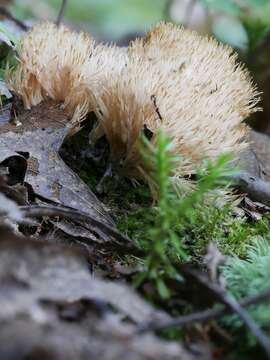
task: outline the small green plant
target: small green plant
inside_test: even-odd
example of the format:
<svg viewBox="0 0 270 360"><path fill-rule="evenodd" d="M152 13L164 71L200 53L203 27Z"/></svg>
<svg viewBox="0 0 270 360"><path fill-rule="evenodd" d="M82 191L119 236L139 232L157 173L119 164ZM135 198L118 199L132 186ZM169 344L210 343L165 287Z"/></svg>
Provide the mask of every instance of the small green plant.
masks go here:
<svg viewBox="0 0 270 360"><path fill-rule="evenodd" d="M154 225L147 229L149 242L145 247L148 254L145 260L146 271L140 274L137 279L137 283L141 283L146 278L153 280L156 284L158 290L161 297L166 298L170 296L169 291L164 281L163 276L168 275L175 277L177 274L172 264L168 250L171 246L182 261L184 261L188 258L180 240L177 236L175 231L176 217L176 196L174 195L173 188L170 178L176 158L171 153L172 146L168 138L162 132L158 132L156 148L145 140L144 142L149 151L142 150L145 161L155 170L150 175L154 185L156 196L158 200Z"/></svg>
<svg viewBox="0 0 270 360"><path fill-rule="evenodd" d="M194 185L194 189L184 196L179 196L176 186L177 179L171 176L176 162L181 160L172 155L172 145L165 133L159 132L157 138L156 147L144 140L147 149L146 151L144 146L143 155L146 162L152 170L150 174L157 202L154 224L146 229L148 242L144 241L144 246L147 253L144 263L146 270L137 277L136 284L140 284L143 280L148 279L155 282L156 286L161 297L166 298L170 297L170 292L165 283L165 278L171 277L179 279L179 275L174 267L174 263L187 261L189 257L181 236L187 224L194 219L194 213L202 210L197 208L200 204L204 203L207 193L210 197L206 200L214 203L217 195L213 192L209 195L209 191L217 188L224 187L228 184L227 178L231 173L227 166L228 162L232 157L225 155L221 156L215 163L208 161L204 164L204 170L197 170L198 181ZM199 224L194 224L194 226L199 226Z"/></svg>

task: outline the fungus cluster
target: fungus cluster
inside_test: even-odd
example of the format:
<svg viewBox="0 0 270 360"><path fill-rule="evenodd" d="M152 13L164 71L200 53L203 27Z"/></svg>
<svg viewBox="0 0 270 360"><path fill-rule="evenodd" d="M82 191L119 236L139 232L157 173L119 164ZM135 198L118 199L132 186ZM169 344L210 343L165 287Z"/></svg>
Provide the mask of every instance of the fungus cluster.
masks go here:
<svg viewBox="0 0 270 360"><path fill-rule="evenodd" d="M109 46L99 44L89 35L83 32L79 33L74 32L64 26L57 27L54 23L46 22L36 26L23 37L18 47L18 55L19 63L12 75L10 81L12 90L22 98L25 107L28 109L49 98L63 104L63 108L70 117L72 123L77 124L81 122L89 112L94 111L94 92L97 96L104 87L104 80L108 73L113 74L119 74L126 61L126 54L122 49L113 45Z"/></svg>
<svg viewBox="0 0 270 360"><path fill-rule="evenodd" d="M196 166L201 165L205 158L214 159L223 152L239 153L247 144L249 127L242 122L253 112L257 110L258 95L247 71L237 62L237 58L230 47L219 44L216 40L200 36L194 32L172 24L161 22L150 31L144 38L135 40L125 49L110 45L97 44L94 39L83 33L77 34L64 27L47 23L35 27L24 37L18 50L19 64L12 77L12 89L23 99L25 107L30 108L48 97L63 103L63 107L72 118L74 123L79 122L91 111L95 112L98 121L90 136L93 142L104 134L109 142L112 164L121 164L121 171L125 176L139 178L145 173L144 165L138 149L142 134L145 129L150 133L149 139L155 145L157 131L161 129L169 136L174 146L174 152L181 157L174 176L179 177L191 174Z"/></svg>

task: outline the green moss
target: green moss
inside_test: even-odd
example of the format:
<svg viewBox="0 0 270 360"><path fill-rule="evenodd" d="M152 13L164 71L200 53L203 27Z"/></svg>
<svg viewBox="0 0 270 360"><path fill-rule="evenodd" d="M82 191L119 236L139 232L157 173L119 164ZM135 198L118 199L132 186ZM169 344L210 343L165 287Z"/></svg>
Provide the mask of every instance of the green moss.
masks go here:
<svg viewBox="0 0 270 360"><path fill-rule="evenodd" d="M215 241L223 254L228 255L238 255L241 259L245 257L250 244L252 244L256 236L265 236L268 232L269 221L267 216L258 221L251 221L245 217L236 217L230 207L219 208L202 206L194 209L192 213L192 217L176 228L178 236L182 239L184 247L191 260L198 262L205 253L207 245L210 241ZM154 226L157 214L156 209L152 206L142 206L118 217L118 229L127 234L139 244L142 248L146 248L150 240L150 235L146 230ZM179 218L179 223L183 220Z"/></svg>
<svg viewBox="0 0 270 360"><path fill-rule="evenodd" d="M123 232L128 233L130 237L136 241L143 246L144 242L148 240L148 235L145 230L154 225L154 212L153 208L149 207L142 207L134 211L130 211L127 216L123 215L118 218L118 229Z"/></svg>
<svg viewBox="0 0 270 360"><path fill-rule="evenodd" d="M268 233L264 238L260 237L253 238L253 245L248 247L247 255L245 259L239 259L238 257L234 256L228 258L226 263L222 270L223 275L226 281L226 285L227 289L238 301L244 298L256 295L268 289L269 289L270 265L270 237ZM234 338L238 340L235 349L244 353L249 353L252 349L256 348L257 340L247 330L237 315L229 315L220 321L222 325L224 325L234 332ZM270 300L266 300L255 305L251 305L247 309L252 317L261 328L269 335L270 333Z"/></svg>
<svg viewBox="0 0 270 360"><path fill-rule="evenodd" d="M233 212L230 206L226 206L219 208L212 206L199 206L193 212L189 222L186 223L182 234L185 243L189 248L192 255L199 258L204 252L209 241L215 241L218 245L222 253L226 255L233 254L243 258L246 254L248 245L252 243L254 236L263 235L267 234L268 230L268 219L266 217L261 220L256 222L252 221L245 217L236 217Z"/></svg>
<svg viewBox="0 0 270 360"><path fill-rule="evenodd" d="M242 258L246 255L248 245L252 243L254 236L264 236L268 231L268 219L266 215L261 221L251 221L245 217L238 217L234 215L233 208L230 204L223 206L208 205L201 201L196 203L191 205L187 216L184 217L180 214L174 218L174 229L178 237L181 241L185 250L192 261L200 262L209 241L215 241L223 253L227 255L236 255ZM151 194L147 185L143 183L139 183L135 186L131 181L124 179L118 179L114 177L110 179L106 182L106 193L101 196L97 194L114 215L119 230L124 233L127 233L139 246L148 251L152 238L151 231L156 225L156 221L158 214L158 206L153 202ZM103 166L98 167L96 163L90 159L79 158L72 162L72 155L85 151L89 148L88 139L88 135L89 129L84 129L69 141L67 156L64 156L65 161L69 164L90 187L94 191L104 172L106 167L105 160ZM170 193L170 204L177 203L176 194Z"/></svg>
<svg viewBox="0 0 270 360"><path fill-rule="evenodd" d="M224 172L226 175L226 159L222 158L214 164L208 164L208 170L199 174L198 186L195 190L182 198L177 195L171 186L169 174L173 165L173 161L168 153L169 142L158 150L152 149L154 153L152 163L158 165L155 176L159 183L158 191L159 197L158 201L154 204L148 186L142 183L136 185L127 179L113 177L106 181L106 192L98 196L106 205L114 216L118 229L122 232L129 235L147 254L153 253L153 249L162 256L169 257L173 262L183 261L183 255L192 262L200 263L209 241L215 241L223 254L228 255L236 255L241 258L245 257L249 246L256 236L265 236L268 231L268 219L266 215L261 221L251 221L246 217L240 217L235 215L232 204L217 206L215 201L205 202L204 197L207 192L215 186L224 187ZM88 137L88 130L84 129L67 143L69 150L64 159L80 176L90 187L94 191L106 168L106 158L101 162L96 163L90 158L76 157L74 162L69 160L77 153L82 153L89 150ZM161 152L158 157L155 151ZM165 266L165 276L168 276ZM162 263L158 260L158 267ZM127 257L124 261L129 261Z"/></svg>

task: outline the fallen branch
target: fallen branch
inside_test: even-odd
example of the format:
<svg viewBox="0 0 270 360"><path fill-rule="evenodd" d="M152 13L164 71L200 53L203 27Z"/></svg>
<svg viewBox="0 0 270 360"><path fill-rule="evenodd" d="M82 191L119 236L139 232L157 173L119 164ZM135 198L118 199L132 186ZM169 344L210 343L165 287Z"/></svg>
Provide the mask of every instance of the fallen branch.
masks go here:
<svg viewBox="0 0 270 360"><path fill-rule="evenodd" d="M56 24L58 27L62 21L66 7L67 3L67 0L62 0L61 8L60 9L57 17Z"/></svg>
<svg viewBox="0 0 270 360"><path fill-rule="evenodd" d="M145 324L140 324L138 328L138 333L153 331L159 331L171 328L180 327L198 322L202 323L207 322L212 320L216 320L233 311L231 309L224 306L218 309L210 309L203 311L199 312L195 312L187 315L181 316L171 320L160 322L153 322ZM259 303L264 301L270 299L270 288L263 292L243 299L238 303L243 307L245 307Z"/></svg>
<svg viewBox="0 0 270 360"><path fill-rule="evenodd" d="M235 298L228 293L217 283L211 282L208 277L201 273L187 267L183 266L181 271L188 276L190 276L199 283L205 287L213 293L225 306L229 308L239 316L243 322L253 335L257 338L258 342L264 350L268 358L270 359L270 339L258 325L250 316L248 312L237 302Z"/></svg>
<svg viewBox="0 0 270 360"><path fill-rule="evenodd" d="M7 18L8 19L12 21L19 27L24 31L26 31L30 28L20 20L14 17L4 6L0 6L0 14Z"/></svg>
<svg viewBox="0 0 270 360"><path fill-rule="evenodd" d="M270 206L270 182L266 181L265 181L250 174L245 172L242 172L237 174L232 177L233 182L232 186L236 188L242 193L246 193L252 200L260 202L266 205Z"/></svg>
<svg viewBox="0 0 270 360"><path fill-rule="evenodd" d="M77 210L71 210L71 209L58 206L41 206L35 205L33 206L20 206L19 209L21 210L23 217L28 218L45 217L58 217L63 218L81 223L86 223L91 226L97 228L105 234L111 237L115 240L117 244L124 248L138 252L139 251L129 237L122 234L116 229L100 221L85 213L81 212Z"/></svg>

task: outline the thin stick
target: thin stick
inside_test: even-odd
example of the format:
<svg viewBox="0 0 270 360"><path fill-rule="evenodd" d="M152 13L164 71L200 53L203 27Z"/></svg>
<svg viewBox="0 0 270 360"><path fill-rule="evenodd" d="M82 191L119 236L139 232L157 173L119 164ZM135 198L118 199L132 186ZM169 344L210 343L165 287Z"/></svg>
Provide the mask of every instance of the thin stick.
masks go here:
<svg viewBox="0 0 270 360"><path fill-rule="evenodd" d="M229 313L233 310L223 306L222 308L218 309L211 309L182 316L178 317L174 319L162 322L154 322L145 324L141 324L138 329L139 333L150 331L158 331L162 330L176 327L180 327L194 323L199 322L203 323L212 320L218 319ZM253 305L266 300L270 298L270 288L263 292L243 299L239 303L242 307Z"/></svg>
<svg viewBox="0 0 270 360"><path fill-rule="evenodd" d="M250 331L257 339L260 344L264 350L266 354L268 359L270 359L270 340L269 338L250 316L246 310L242 308L242 306L237 302L235 298L230 295L217 283L210 282L208 278L201 273L192 269L186 267L182 267L182 271L186 274L192 277L205 287L212 291L221 302L236 313L241 318L243 322Z"/></svg>
<svg viewBox="0 0 270 360"><path fill-rule="evenodd" d="M21 20L19 20L12 15L4 6L0 6L0 13L8 19L12 21L19 27L24 31L26 31L30 28L28 26L24 24Z"/></svg>
<svg viewBox="0 0 270 360"><path fill-rule="evenodd" d="M75 221L81 222L85 222L91 226L99 229L105 234L115 239L117 243L123 247L130 249L136 249L135 245L129 237L120 233L118 230L104 223L85 213L76 210L72 210L67 208L55 206L20 206L19 208L25 218L31 218L47 216L48 217L59 217Z"/></svg>
<svg viewBox="0 0 270 360"><path fill-rule="evenodd" d="M266 181L263 180L250 174L245 172L241 172L231 177L231 180L233 180L233 182L231 186L237 188L240 192L245 193L249 196L252 200L260 202L268 206L270 206L270 182Z"/></svg>
<svg viewBox="0 0 270 360"><path fill-rule="evenodd" d="M60 9L57 17L56 24L58 27L62 21L66 7L67 3L67 0L62 0L61 8Z"/></svg>

